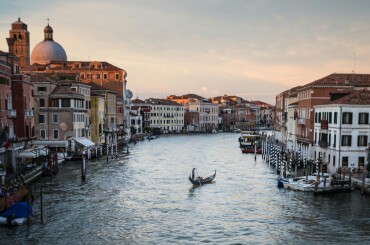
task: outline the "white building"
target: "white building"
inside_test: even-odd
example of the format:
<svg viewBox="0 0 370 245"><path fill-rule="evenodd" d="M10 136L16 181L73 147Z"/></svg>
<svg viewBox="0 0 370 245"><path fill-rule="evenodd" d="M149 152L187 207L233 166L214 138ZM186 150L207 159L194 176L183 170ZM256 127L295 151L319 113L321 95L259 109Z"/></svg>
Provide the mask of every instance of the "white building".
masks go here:
<svg viewBox="0 0 370 245"><path fill-rule="evenodd" d="M184 123L184 106L170 100L160 99L151 98L145 101L145 102L150 105L150 127L155 129L159 129L162 133L179 132L183 131Z"/></svg>
<svg viewBox="0 0 370 245"><path fill-rule="evenodd" d="M219 106L207 100L193 100L189 101L189 109L190 113L192 111L199 112L199 127L200 131L212 132L212 129L218 129L218 124Z"/></svg>
<svg viewBox="0 0 370 245"><path fill-rule="evenodd" d="M370 104L370 91L366 90L358 90L328 104L315 106L314 142L313 153L313 160L321 159L324 164L327 164L328 172L332 173L336 171L339 167L344 168L364 169L366 162L366 149L369 142L370 132L369 122Z"/></svg>

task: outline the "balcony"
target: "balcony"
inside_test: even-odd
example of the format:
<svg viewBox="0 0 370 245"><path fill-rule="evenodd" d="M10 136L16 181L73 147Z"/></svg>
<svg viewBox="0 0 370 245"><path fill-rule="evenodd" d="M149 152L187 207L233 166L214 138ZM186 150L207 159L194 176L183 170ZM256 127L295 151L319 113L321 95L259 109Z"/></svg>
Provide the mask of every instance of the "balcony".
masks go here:
<svg viewBox="0 0 370 245"><path fill-rule="evenodd" d="M306 118L299 118L297 121L298 124L301 125L305 125L306 123Z"/></svg>
<svg viewBox="0 0 370 245"><path fill-rule="evenodd" d="M16 110L12 109L8 109L7 112L8 119L9 118L16 118L17 115Z"/></svg>
<svg viewBox="0 0 370 245"><path fill-rule="evenodd" d="M30 118L34 117L34 111L32 110L25 110L25 116L26 118Z"/></svg>

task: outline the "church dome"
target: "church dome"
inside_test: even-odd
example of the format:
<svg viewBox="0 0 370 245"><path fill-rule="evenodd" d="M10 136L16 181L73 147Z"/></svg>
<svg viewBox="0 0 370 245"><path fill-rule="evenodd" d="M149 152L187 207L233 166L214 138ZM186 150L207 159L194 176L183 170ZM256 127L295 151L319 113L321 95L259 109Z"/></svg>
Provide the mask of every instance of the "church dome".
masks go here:
<svg viewBox="0 0 370 245"><path fill-rule="evenodd" d="M48 24L44 29L44 41L41 42L36 45L33 49L31 55L31 64L36 64L34 63L46 65L45 64L50 64L50 61L67 61L67 56L65 51L62 46L53 40L53 30Z"/></svg>

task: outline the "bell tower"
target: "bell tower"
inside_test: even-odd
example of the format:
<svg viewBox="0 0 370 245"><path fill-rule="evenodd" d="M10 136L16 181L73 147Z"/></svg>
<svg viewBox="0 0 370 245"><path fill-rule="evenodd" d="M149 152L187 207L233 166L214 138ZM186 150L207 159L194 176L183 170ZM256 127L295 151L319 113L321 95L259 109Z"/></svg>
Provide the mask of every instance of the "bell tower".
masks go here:
<svg viewBox="0 0 370 245"><path fill-rule="evenodd" d="M9 38L7 38L7 41L9 49L9 53L16 55L20 60L20 70L23 70L30 65L30 38L29 33L27 30L27 24L21 22L20 18L17 19L19 20L11 24L11 29L9 32Z"/></svg>

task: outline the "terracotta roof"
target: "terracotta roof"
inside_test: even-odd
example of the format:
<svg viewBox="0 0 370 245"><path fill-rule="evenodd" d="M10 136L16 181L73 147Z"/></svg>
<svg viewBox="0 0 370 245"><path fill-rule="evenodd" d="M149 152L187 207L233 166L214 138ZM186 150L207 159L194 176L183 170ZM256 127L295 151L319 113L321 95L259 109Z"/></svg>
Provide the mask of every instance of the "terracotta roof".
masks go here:
<svg viewBox="0 0 370 245"><path fill-rule="evenodd" d="M145 101L141 100L137 98L137 99L132 100L130 101L134 104L145 103Z"/></svg>
<svg viewBox="0 0 370 245"><path fill-rule="evenodd" d="M205 98L195 94L187 94L185 95L178 96L174 95L171 95L166 98L177 99L185 99L194 98L199 99L203 99Z"/></svg>
<svg viewBox="0 0 370 245"><path fill-rule="evenodd" d="M302 88L313 86L361 86L365 87L370 86L370 74L362 74L342 73L334 73L327 76L302 86Z"/></svg>
<svg viewBox="0 0 370 245"><path fill-rule="evenodd" d="M31 82L50 82L55 80L50 79L49 76L46 76L42 74L38 73L29 73L31 74L26 74L30 76L31 80Z"/></svg>
<svg viewBox="0 0 370 245"><path fill-rule="evenodd" d="M64 67L65 69L82 70L90 69L93 70L106 70L110 71L115 70L124 70L105 61L50 61L50 65L60 65ZM91 69L90 64L97 64L95 63L99 63L103 66L100 68ZM81 68L76 68L72 66L75 64L77 63L81 64ZM61 69L56 67L55 67L52 69Z"/></svg>
<svg viewBox="0 0 370 245"><path fill-rule="evenodd" d="M92 82L88 83L87 84L91 86L91 91L102 91L100 90L108 91L112 93L116 93L117 94L117 92L114 92L116 91L110 89L110 88L105 87Z"/></svg>
<svg viewBox="0 0 370 245"><path fill-rule="evenodd" d="M68 83L64 83L66 84L58 84L54 89L51 94L72 94L81 95L81 94L71 89L69 85L68 87Z"/></svg>
<svg viewBox="0 0 370 245"><path fill-rule="evenodd" d="M336 100L328 102L327 104L338 104L357 105L370 105L370 91L366 89L361 89L363 90L356 90L351 93Z"/></svg>
<svg viewBox="0 0 370 245"><path fill-rule="evenodd" d="M180 106L180 104L170 100L162 99L152 98L148 98L150 99L145 100L145 103L151 104L166 105L175 105Z"/></svg>

